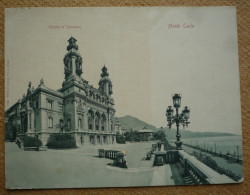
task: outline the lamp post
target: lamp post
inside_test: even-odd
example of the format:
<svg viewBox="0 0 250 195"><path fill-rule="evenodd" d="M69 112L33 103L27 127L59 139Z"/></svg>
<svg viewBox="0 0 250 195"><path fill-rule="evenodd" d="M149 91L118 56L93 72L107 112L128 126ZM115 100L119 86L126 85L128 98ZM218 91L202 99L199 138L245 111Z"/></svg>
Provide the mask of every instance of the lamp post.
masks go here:
<svg viewBox="0 0 250 195"><path fill-rule="evenodd" d="M173 100L173 104L176 110L176 114L174 116L174 111L172 108L172 106L168 106L168 110L167 108L166 113L168 124L169 129L171 128L172 124L174 124L175 123L177 128L177 132L176 136L177 140L175 143L176 145L176 149L178 150L182 150L182 146L181 148L182 143L180 139L181 136L179 132L179 127L181 123L183 126L183 128L188 127L188 124L191 122L188 122L190 111L190 109L186 106L185 105L184 109L180 115L178 112L178 110L181 104L181 98L180 94L175 94L172 96Z"/></svg>
<svg viewBox="0 0 250 195"><path fill-rule="evenodd" d="M163 143L164 139L164 132L163 127L159 128L161 129L161 140Z"/></svg>

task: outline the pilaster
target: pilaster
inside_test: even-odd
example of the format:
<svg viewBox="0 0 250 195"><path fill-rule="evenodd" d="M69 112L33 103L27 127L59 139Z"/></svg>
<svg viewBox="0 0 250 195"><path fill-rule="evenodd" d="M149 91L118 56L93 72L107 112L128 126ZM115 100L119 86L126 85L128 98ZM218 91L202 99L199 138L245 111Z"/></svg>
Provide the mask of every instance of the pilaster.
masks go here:
<svg viewBox="0 0 250 195"><path fill-rule="evenodd" d="M83 129L86 130L88 130L88 115L86 111L84 114L83 121L84 119L84 124L82 125L84 125Z"/></svg>

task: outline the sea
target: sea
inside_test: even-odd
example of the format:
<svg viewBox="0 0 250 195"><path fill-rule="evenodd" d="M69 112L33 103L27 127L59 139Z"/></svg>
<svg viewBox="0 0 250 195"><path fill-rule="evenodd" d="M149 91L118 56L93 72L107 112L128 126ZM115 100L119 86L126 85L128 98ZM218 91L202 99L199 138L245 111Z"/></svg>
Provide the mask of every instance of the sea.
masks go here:
<svg viewBox="0 0 250 195"><path fill-rule="evenodd" d="M181 139L181 140L183 143L195 146L200 146L201 148L205 148L204 147L209 150L215 151L218 153L226 154L226 153L238 155L238 153L241 160L242 158L242 137L241 135L239 135L234 136L230 136L210 137L199 138L187 139Z"/></svg>

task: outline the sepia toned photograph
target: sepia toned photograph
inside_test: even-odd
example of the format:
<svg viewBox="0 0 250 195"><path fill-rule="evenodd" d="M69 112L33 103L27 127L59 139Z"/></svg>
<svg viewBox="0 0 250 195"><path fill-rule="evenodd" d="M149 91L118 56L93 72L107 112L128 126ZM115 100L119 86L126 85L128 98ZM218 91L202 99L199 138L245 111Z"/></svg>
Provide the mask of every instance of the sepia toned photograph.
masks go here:
<svg viewBox="0 0 250 195"><path fill-rule="evenodd" d="M193 185L235 183L243 182L243 166L241 112L236 7L146 7L142 8L108 7L107 8L5 8L5 176L7 189L91 188L115 187Z"/></svg>

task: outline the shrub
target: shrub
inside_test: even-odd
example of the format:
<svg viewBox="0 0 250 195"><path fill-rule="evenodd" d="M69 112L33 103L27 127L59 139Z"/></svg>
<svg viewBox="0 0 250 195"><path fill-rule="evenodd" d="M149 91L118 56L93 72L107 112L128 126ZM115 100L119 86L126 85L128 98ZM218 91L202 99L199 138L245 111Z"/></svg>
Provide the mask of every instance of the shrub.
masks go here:
<svg viewBox="0 0 250 195"><path fill-rule="evenodd" d="M121 135L118 134L116 137L116 142L122 144L126 143L125 142L125 137Z"/></svg>
<svg viewBox="0 0 250 195"><path fill-rule="evenodd" d="M47 147L52 148L64 148L62 149L71 148L76 148L76 142L75 138L70 134L60 133L58 134L51 134L48 141L47 146Z"/></svg>
<svg viewBox="0 0 250 195"><path fill-rule="evenodd" d="M137 133L132 131L130 132L126 132L125 135L125 141L135 141L137 136L136 134Z"/></svg>
<svg viewBox="0 0 250 195"><path fill-rule="evenodd" d="M41 140L40 140L36 137L26 136L22 138L23 144L24 142L24 147L38 147L42 146L42 144Z"/></svg>

